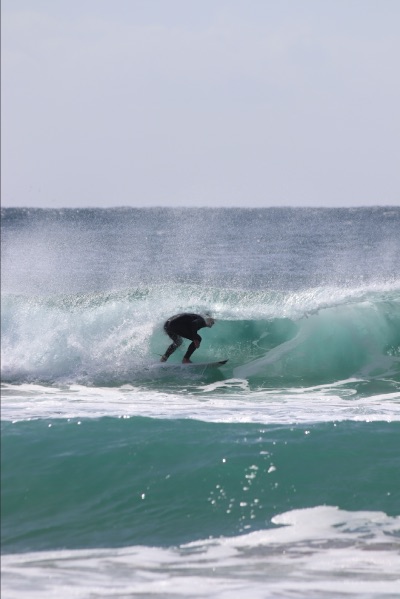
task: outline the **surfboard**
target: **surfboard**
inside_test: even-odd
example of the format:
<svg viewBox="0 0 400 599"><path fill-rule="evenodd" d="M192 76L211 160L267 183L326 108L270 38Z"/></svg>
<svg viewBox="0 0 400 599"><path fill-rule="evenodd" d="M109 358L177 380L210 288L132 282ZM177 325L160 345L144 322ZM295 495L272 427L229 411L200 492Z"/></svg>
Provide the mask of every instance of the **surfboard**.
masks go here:
<svg viewBox="0 0 400 599"><path fill-rule="evenodd" d="M203 362L181 363L176 363L160 362L158 365L161 367L173 368L182 367L186 368L187 367L216 367L221 366L227 363L228 359L216 361L210 362Z"/></svg>

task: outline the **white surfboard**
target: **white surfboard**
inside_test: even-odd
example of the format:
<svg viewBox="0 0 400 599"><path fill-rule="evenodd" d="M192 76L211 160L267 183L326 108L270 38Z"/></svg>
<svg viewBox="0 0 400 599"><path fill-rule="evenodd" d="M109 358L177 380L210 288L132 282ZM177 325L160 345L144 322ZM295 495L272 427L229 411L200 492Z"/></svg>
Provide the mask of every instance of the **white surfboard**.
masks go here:
<svg viewBox="0 0 400 599"><path fill-rule="evenodd" d="M176 363L160 362L158 365L161 367L173 368L200 367L216 367L221 366L227 363L228 359L224 359L226 360L222 360L210 362L203 362L181 363Z"/></svg>

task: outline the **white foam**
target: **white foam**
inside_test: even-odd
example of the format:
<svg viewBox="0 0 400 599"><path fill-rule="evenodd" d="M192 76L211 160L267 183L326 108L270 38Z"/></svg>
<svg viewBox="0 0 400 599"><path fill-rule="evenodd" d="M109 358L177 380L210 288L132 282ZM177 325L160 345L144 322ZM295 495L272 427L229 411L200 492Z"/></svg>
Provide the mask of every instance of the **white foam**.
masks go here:
<svg viewBox="0 0 400 599"><path fill-rule="evenodd" d="M357 421L400 421L400 392L382 393L359 399L354 398L356 391L352 386L358 382L352 379L331 385L314 386L309 388L265 389L249 391L247 381L239 379L230 379L209 385L182 388L180 393L141 388L130 385L119 387L88 387L77 385L67 385L63 387L44 386L27 384L21 385L2 385L2 419L10 421L44 418L96 418L105 416L120 417L133 417L137 416L168 419L187 418L210 422L233 423L237 422L286 424L352 420Z"/></svg>
<svg viewBox="0 0 400 599"><path fill-rule="evenodd" d="M272 521L279 526L237 537L204 540L173 548L161 548L138 546L119 549L70 550L2 556L2 590L7 599L35 598L46 599L61 599L97 597L112 598L144 596L161 598L186 597L225 599L242 599L247 596L256 599L269 599L281 597L325 597L330 599L342 597L359 597L364 599L397 598L400 586L400 517L392 518L380 512L349 512L330 506L319 506L312 508L293 511L278 515Z"/></svg>

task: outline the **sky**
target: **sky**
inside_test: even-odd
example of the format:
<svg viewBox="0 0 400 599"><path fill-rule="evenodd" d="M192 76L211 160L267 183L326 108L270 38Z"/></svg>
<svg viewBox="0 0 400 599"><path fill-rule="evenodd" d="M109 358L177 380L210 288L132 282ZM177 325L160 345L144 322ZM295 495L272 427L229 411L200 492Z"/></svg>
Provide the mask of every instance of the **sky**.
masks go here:
<svg viewBox="0 0 400 599"><path fill-rule="evenodd" d="M349 206L400 205L400 0L2 0L1 145L2 206L28 207L199 206L254 207L283 206Z"/></svg>

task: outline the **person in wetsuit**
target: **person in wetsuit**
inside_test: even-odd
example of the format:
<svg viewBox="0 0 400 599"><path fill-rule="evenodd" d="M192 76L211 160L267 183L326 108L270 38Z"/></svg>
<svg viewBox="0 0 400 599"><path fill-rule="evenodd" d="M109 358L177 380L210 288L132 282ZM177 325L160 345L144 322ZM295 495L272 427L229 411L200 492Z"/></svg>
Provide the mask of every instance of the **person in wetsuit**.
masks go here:
<svg viewBox="0 0 400 599"><path fill-rule="evenodd" d="M170 356L182 343L182 337L192 341L187 350L181 363L191 363L190 357L193 353L200 345L202 339L197 331L202 328L208 327L211 328L216 320L208 315L204 317L200 315L191 313L182 313L171 317L164 323L164 330L173 342L167 349L165 353L161 358L161 362L165 362Z"/></svg>

